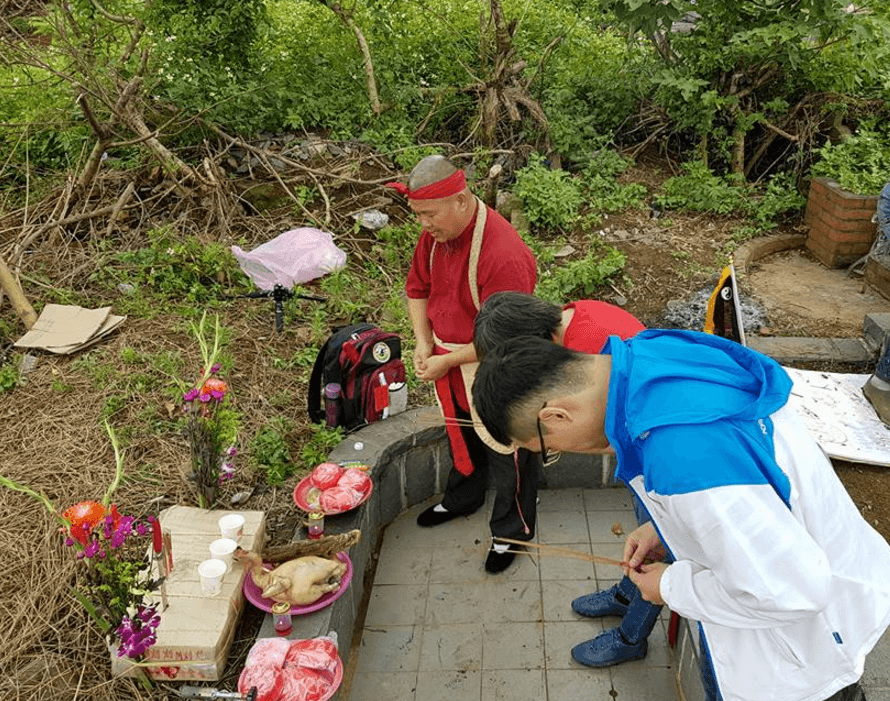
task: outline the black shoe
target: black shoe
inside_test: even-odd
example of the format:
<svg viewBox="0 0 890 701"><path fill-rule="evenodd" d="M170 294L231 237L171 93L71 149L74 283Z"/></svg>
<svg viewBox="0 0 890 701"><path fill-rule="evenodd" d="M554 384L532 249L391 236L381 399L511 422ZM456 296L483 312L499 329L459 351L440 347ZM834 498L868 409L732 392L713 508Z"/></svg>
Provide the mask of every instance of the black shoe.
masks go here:
<svg viewBox="0 0 890 701"><path fill-rule="evenodd" d="M515 551L523 550L525 546L511 545L512 551L508 551L500 553L493 549L489 551L484 564L485 569L488 573L495 574L501 573L511 565L516 555Z"/></svg>
<svg viewBox="0 0 890 701"><path fill-rule="evenodd" d="M422 512L417 518L417 524L422 527L431 527L445 523L464 514L451 511L435 511L437 505L434 505Z"/></svg>

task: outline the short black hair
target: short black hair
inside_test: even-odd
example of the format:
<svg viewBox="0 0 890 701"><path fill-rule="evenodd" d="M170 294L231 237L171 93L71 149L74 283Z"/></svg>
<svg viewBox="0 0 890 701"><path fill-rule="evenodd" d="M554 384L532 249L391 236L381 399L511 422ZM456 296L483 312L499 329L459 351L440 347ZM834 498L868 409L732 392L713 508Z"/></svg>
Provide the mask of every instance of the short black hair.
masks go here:
<svg viewBox="0 0 890 701"><path fill-rule="evenodd" d="M474 323L474 344L477 355L480 359L494 347L512 338L524 335L550 340L562 321L562 308L530 294L508 291L492 294L482 305Z"/></svg>
<svg viewBox="0 0 890 701"><path fill-rule="evenodd" d="M476 373L472 388L473 403L485 428L496 441L509 445L514 437L525 439L534 429L523 425L518 416L536 416L548 393L574 377L570 365L585 356L549 341L530 336L522 336L506 341L490 350L481 361Z"/></svg>

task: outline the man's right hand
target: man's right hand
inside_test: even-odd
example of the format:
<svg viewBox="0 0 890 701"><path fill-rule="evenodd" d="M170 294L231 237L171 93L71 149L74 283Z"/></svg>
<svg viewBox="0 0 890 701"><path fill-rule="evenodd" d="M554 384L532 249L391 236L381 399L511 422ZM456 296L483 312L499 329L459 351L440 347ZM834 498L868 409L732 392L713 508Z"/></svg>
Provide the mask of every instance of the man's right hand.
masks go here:
<svg viewBox="0 0 890 701"><path fill-rule="evenodd" d="M625 566L625 575L630 570L637 570L643 563L663 560L666 555L666 550L658 535L654 526L651 521L637 527L627 538L624 546L623 559Z"/></svg>
<svg viewBox="0 0 890 701"><path fill-rule="evenodd" d="M413 355L413 362L415 373L419 377L425 374L426 370L426 361L433 355L433 344L418 340Z"/></svg>

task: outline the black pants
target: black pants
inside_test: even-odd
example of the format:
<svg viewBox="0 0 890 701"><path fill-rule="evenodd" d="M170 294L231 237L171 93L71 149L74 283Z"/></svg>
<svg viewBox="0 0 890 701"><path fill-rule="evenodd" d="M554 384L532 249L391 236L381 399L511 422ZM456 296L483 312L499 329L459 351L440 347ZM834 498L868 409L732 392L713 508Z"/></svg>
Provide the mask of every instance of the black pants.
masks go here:
<svg viewBox="0 0 890 701"><path fill-rule="evenodd" d="M518 450L518 466L514 460L514 454L503 455L487 447L471 426L462 426L461 430L474 468L473 473L467 477L452 467L448 477L442 502L443 508L460 513L472 513L483 505L488 484L489 470L494 480L496 493L490 521L491 535L520 540L532 540L535 531L537 494L540 468L538 454L524 449ZM469 414L457 409L458 418L469 419Z"/></svg>

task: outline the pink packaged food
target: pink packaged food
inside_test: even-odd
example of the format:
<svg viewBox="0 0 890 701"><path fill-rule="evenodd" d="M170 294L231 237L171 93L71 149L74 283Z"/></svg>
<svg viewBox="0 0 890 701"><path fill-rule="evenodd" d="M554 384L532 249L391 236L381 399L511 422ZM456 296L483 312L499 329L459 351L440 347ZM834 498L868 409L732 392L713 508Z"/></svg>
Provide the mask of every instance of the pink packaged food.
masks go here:
<svg viewBox="0 0 890 701"><path fill-rule="evenodd" d="M334 487L340 479L344 471L342 467L334 463L321 463L314 469L310 475L310 483L320 489L325 490Z"/></svg>

